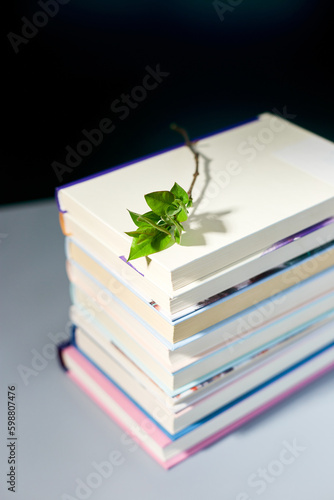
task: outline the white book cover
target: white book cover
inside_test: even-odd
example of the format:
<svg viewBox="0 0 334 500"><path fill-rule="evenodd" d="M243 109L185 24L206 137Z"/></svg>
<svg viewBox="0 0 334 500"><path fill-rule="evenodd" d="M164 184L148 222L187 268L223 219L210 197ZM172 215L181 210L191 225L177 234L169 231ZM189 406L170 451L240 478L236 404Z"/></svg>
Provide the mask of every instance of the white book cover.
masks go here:
<svg viewBox="0 0 334 500"><path fill-rule="evenodd" d="M334 147L332 143L269 113L265 113L248 123L197 141L196 148L200 155L200 174L197 179L193 193L194 200L180 245L176 244L164 251L132 261L137 269L149 277L153 275L175 289L223 269L260 251L264 251L273 244L295 233L334 215L332 161ZM149 210L143 196L151 191L170 190L175 181L187 190L190 184L194 168L193 155L185 145L57 189L57 196L60 211L67 212L89 231L120 255L128 255L132 238L124 233L135 229L127 209L141 214ZM309 151L306 161L297 161L305 148Z"/></svg>

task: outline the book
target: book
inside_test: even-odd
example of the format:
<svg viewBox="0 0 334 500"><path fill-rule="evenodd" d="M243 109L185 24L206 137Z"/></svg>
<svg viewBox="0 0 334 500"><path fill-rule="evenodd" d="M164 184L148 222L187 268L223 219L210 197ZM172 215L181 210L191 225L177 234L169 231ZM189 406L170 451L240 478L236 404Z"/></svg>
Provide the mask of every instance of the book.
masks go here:
<svg viewBox="0 0 334 500"><path fill-rule="evenodd" d="M102 289L97 282L90 280L85 275L85 280L70 284L70 293L73 305L72 310L77 306L82 317L91 322L97 319L110 331L111 339L116 343L118 338L128 347L127 338L139 344L157 360L163 365L169 368L173 367L177 369L199 359L202 355L211 353L220 348L254 334L258 329L262 329L280 321L284 316L291 314L334 291L334 269L333 267L301 282L299 286L278 294L265 300L259 305L255 305L226 320L222 321L175 344L169 343L147 324L129 310L109 292Z"/></svg>
<svg viewBox="0 0 334 500"><path fill-rule="evenodd" d="M128 358L157 385L168 395L173 396L204 382L208 379L241 365L250 358L266 350L279 346L290 339L292 340L309 326L315 325L326 317L330 318L333 312L333 294L328 298L323 299L312 308L306 307L310 309L309 318L302 318L303 311L294 314L297 325L290 329L282 324L282 331L278 323L269 328L260 329L251 336L226 346L212 353L177 371L172 372L161 366L157 360L145 353L140 345L132 345L132 350L120 346L120 342L112 343L110 331L97 321L90 323L84 320L80 314L76 314L76 309L72 310L72 318L77 322L73 323L82 328L98 341L104 344L106 349L112 354L116 351L123 354L122 359ZM323 311L315 317L313 309ZM291 322L291 318L287 318L286 323ZM256 340L258 334L260 339ZM257 346L257 343L263 344Z"/></svg>
<svg viewBox="0 0 334 500"><path fill-rule="evenodd" d="M299 260L293 261L286 267L266 276L262 279L229 294L205 302L201 307L190 312L182 317L171 320L163 314L157 307L145 301L132 290L120 282L115 283L114 278L106 268L81 249L80 251L84 258L80 260L82 266L74 259L68 260L66 269L70 281L82 287L83 282L89 287L95 287L90 283L97 283L100 288L100 293L111 291L114 292L115 303L120 300L122 305L146 323L169 342L173 344L188 338L199 332L233 316L250 307L260 303L268 298L272 300L274 296L290 288L294 289L301 281L305 280L330 268L334 263L334 245L330 244L324 248Z"/></svg>
<svg viewBox="0 0 334 500"><path fill-rule="evenodd" d="M198 140L196 144L201 169L182 242L161 253L127 262L131 239L126 233L133 225L127 209L141 213L146 211L144 195L150 191L167 190L176 182L185 187L190 176L186 161L193 159L187 146L180 146L61 187L56 191L61 226L65 236L66 269L70 283L71 300L70 318L74 327L70 344L59 349L60 358L69 375L165 467L170 467L211 443L334 367L334 195L334 178L329 159L334 154L334 144L266 112L249 122Z"/></svg>
<svg viewBox="0 0 334 500"><path fill-rule="evenodd" d="M334 347L332 343L275 378L226 406L209 419L202 422L194 428L176 438L166 432L135 404L73 346L68 346L60 349L60 357L63 365L71 379L75 382L123 429L130 435L163 467L167 469L174 466L206 446L208 446L294 393L324 374L334 368Z"/></svg>
<svg viewBox="0 0 334 500"><path fill-rule="evenodd" d="M91 304L88 295L78 293L84 302L72 307L70 316L74 324L85 329L89 330L93 323L98 334L104 336L109 343L114 345L150 376L159 386L171 390L178 390L186 385L190 387L240 362L246 357L256 354L296 335L310 324L317 323L322 316L334 311L334 290L281 317L277 320L254 329L246 334L227 341L208 352L203 353L195 358L189 358L173 365L165 363L148 344L144 344L138 339L128 336L125 328L121 328L102 310L96 311L94 319L90 321L88 318Z"/></svg>
<svg viewBox="0 0 334 500"><path fill-rule="evenodd" d="M94 320L98 312L103 311L110 317L111 325L107 327L115 331L122 330L122 338L125 343L128 336L144 346L152 352L157 359L168 366L175 366L187 362L228 343L239 339L270 323L319 298L325 294L333 291L334 275L334 268L332 267L301 282L298 287L292 288L264 300L260 305L256 304L229 319L221 321L185 339L174 344L169 342L129 309L110 292L102 288L99 283L86 275L82 275L82 279L75 282L70 282L70 293L73 304L85 309L86 318L90 321Z"/></svg>
<svg viewBox="0 0 334 500"><path fill-rule="evenodd" d="M328 163L324 160L334 152L334 144L282 119L265 112L250 122L210 136L195 142L199 153L201 174L196 182L195 200L181 245L175 245L163 252L135 260L135 268L158 285L163 284L166 289L172 291L236 264L260 252L264 253L273 245L305 229L332 217L334 211L333 180L328 173ZM127 209L141 213L146 211L144 196L147 192L170 189L175 182L186 187L192 172L192 155L184 145L166 152L101 173L84 180L57 188L57 198L60 211L68 213L79 224L116 254L127 256L132 239L123 232L133 227ZM308 162L299 154L311 141L314 146L315 156L310 153ZM251 146L251 139L260 141L257 148Z"/></svg>
<svg viewBox="0 0 334 500"><path fill-rule="evenodd" d="M135 269L135 262L127 262L125 256L118 256L114 252L77 223L67 212L62 215L64 233L72 235L65 238L65 252L68 259L76 259L80 262L84 257L82 251L93 257L111 273L115 291L117 293L119 281L142 297L146 301L158 305L161 312L170 317L176 317L184 314L184 309L193 310L200 303L213 296L238 285L268 271L334 240L334 218L329 219L289 237L287 241L275 244L265 252L260 252L238 263L202 279L198 279L194 282L171 292L164 289L163 283L156 284Z"/></svg>
<svg viewBox="0 0 334 500"><path fill-rule="evenodd" d="M319 327L326 324L334 319L334 314L332 312L295 334L293 338L288 337L282 340L280 344L268 350L267 355L263 357L257 356L255 363L251 361L254 357L245 360L243 370L235 370L233 376L223 381L219 388L212 392L208 384L207 389L202 391L201 397L189 404L184 398L182 407L168 404L167 395L158 399L145 383L139 383L143 378L132 375L125 369L126 363L121 363L112 354L112 350L105 349L100 343L81 328L76 328L74 334L74 344L85 357L90 361L132 400L162 426L167 431L172 434L178 433L213 413L223 406L237 399L246 393L283 372L333 341L334 337L331 331L327 329L319 332Z"/></svg>

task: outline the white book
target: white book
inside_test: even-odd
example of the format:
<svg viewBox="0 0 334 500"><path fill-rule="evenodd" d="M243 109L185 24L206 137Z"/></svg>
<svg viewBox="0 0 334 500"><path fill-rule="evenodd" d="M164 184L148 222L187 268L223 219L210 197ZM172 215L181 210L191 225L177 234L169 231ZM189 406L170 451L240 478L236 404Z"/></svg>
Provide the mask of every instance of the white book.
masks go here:
<svg viewBox="0 0 334 500"><path fill-rule="evenodd" d="M162 283L166 290L173 291L238 263L260 252L264 252L275 243L333 216L334 209L332 161L334 147L332 143L282 119L267 113L250 122L200 140L195 144L200 156L200 174L196 182L194 200L181 245L176 244L164 251L134 261L137 269L158 286ZM57 193L60 212L66 212L79 224L116 254L128 256L131 239L125 232L135 228L126 209L142 214L147 211L144 195L152 191L167 190L176 182L186 189L190 183L193 171L193 155L185 145L168 151L60 188ZM309 151L306 159L303 151Z"/></svg>
<svg viewBox="0 0 334 500"><path fill-rule="evenodd" d="M257 330L279 320L285 315L289 314L334 291L334 266L305 280L283 292L268 298L259 304L253 306L226 320L221 321L210 327L197 333L186 339L175 344L168 343L158 332L154 330L138 316L126 308L124 304L87 274L76 275L75 280L71 282L70 293L73 304L86 310L86 318L92 322L101 311L107 315L109 323L107 327L114 332L121 331L121 338L124 343L129 338L145 347L157 359L164 365L168 367L180 367L191 363L204 355L232 342L241 341L245 336L250 335Z"/></svg>
<svg viewBox="0 0 334 500"><path fill-rule="evenodd" d="M166 366L144 346L140 342L136 342L129 337L124 341L125 332L102 311L97 314L93 321L87 321L87 310L72 306L71 313L71 318L74 324L84 329L98 337L103 337L107 342L111 351L115 351L115 346L160 387L169 394L179 393L191 388L220 373L241 364L250 357L254 357L262 351L278 345L284 340L292 339L310 325L315 324L322 319L333 314L334 308L334 291L317 300L312 302L271 324L258 329L240 339L230 342L210 353L205 354L194 361L179 368Z"/></svg>
<svg viewBox="0 0 334 500"><path fill-rule="evenodd" d="M269 347L280 339L289 337L309 322L313 321L322 314L334 309L334 285L330 292L322 293L319 297L305 302L297 308L293 308L271 321L264 316L262 324L252 327L249 323L247 332L237 332L236 327L248 315L242 314L235 320L234 325L227 321L217 325L213 331L206 334L207 346L205 350L195 356L186 356L173 363L165 359L143 335L128 330L122 319L115 321L105 308L96 308L93 298L77 287L73 287L74 304L71 316L75 324L80 324L82 318L87 318L101 326L106 337L134 361L138 359L141 364L145 366L158 377L160 372L163 378L166 373L175 379L175 385L178 379L193 381L204 375L222 367L226 369L234 361L252 352L253 354ZM220 337L220 341L210 349L209 344ZM284 303L289 304L288 296ZM299 294L303 294L302 286Z"/></svg>
<svg viewBox="0 0 334 500"><path fill-rule="evenodd" d="M128 346L127 340L138 343L162 365L171 371L179 369L192 363L204 356L233 343L240 342L257 331L278 322L284 317L304 308L316 301L334 292L334 267L330 269L304 281L282 293L267 299L260 304L247 309L227 320L222 321L186 339L175 344L167 344L161 336L138 317L123 307L122 303L110 294L102 290L99 284L86 276L76 284L71 283L70 291L73 304L83 311L81 315L86 317L88 321L92 322L96 319L110 331L114 342L121 341L124 345Z"/></svg>
<svg viewBox="0 0 334 500"><path fill-rule="evenodd" d="M72 346L63 349L60 354L64 366L68 371L68 375L84 389L90 397L94 400L128 433L136 440L159 462L166 468L171 467L200 449L211 444L218 439L237 428L244 423L300 389L333 368L334 364L334 349L332 344L328 348L320 351L301 364L297 365L276 379L234 403L223 408L218 414L199 425L179 436L172 436L166 432L162 432L161 428L118 390L107 377L105 377Z"/></svg>
<svg viewBox="0 0 334 500"><path fill-rule="evenodd" d="M334 240L334 218L327 220L325 224L320 227L316 226L307 232L302 232L296 235L286 244L265 253L261 252L221 271L187 285L171 293L163 288L163 282L159 287L149 279L135 269L135 261L128 263L123 256L118 256L109 248L77 223L69 214L65 213L62 217L66 228L65 233L72 236L66 238L65 250L67 258L80 260L83 254L81 249L102 264L111 274L114 281L115 293L119 288L118 283L122 283L139 295L148 302L157 304L161 312L170 317L184 316L185 312L194 310L200 306L198 304L213 296L238 285L259 275L320 247L325 244Z"/></svg>
<svg viewBox="0 0 334 500"><path fill-rule="evenodd" d="M334 335L330 328L319 328L334 319L332 315L315 326L310 327L290 341L282 343L280 349L273 349L271 354L264 359L258 358L257 363L253 363L247 371L242 371L233 378L228 380L213 392L202 395L201 399L184 406L181 410L166 405L167 397L159 399L119 364L99 343L94 341L84 330L78 328L75 337L75 342L81 352L90 360L107 376L115 383L134 401L165 429L169 434L176 434L244 395L308 357L334 340Z"/></svg>
<svg viewBox="0 0 334 500"><path fill-rule="evenodd" d="M67 261L67 273L70 281L82 288L85 287L95 292L88 291L98 301L105 301L113 295L113 308L116 314L119 305L128 311L130 315L137 317L158 335L160 340L165 341L169 346L192 337L196 334L234 316L255 305L267 300L277 302L275 298L280 293L292 291L301 283L320 273L329 269L334 265L334 244L302 259L294 261L288 266L264 277L260 280L209 303L194 311L190 312L183 317L171 320L167 317L155 306L147 302L121 282L117 282L106 268L82 250L75 253L76 260L72 259ZM323 293L320 287L313 294Z"/></svg>

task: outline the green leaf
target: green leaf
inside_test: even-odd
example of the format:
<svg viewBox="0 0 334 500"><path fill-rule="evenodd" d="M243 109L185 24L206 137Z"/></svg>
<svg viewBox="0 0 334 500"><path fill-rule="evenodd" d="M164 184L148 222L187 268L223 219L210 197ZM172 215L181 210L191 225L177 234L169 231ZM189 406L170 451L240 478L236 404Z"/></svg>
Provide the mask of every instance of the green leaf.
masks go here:
<svg viewBox="0 0 334 500"><path fill-rule="evenodd" d="M147 227L142 227L137 230L133 231L125 232L125 234L134 238L139 238L139 236L144 235L150 236L151 234L152 236L155 234L155 230L153 227L149 226Z"/></svg>
<svg viewBox="0 0 334 500"><path fill-rule="evenodd" d="M156 223L152 220L143 216L139 216L139 220L142 221L146 222L147 224L156 229L167 234L171 234L170 233L165 226L156 224ZM159 219L160 221L160 218Z"/></svg>
<svg viewBox="0 0 334 500"><path fill-rule="evenodd" d="M176 243L180 244L181 238L181 234L178 228L175 225L174 234L174 238Z"/></svg>
<svg viewBox="0 0 334 500"><path fill-rule="evenodd" d="M181 200L180 205L181 210L180 210L176 217L177 221L182 222L186 221L188 218L188 212L184 203Z"/></svg>
<svg viewBox="0 0 334 500"><path fill-rule="evenodd" d="M175 243L180 243L182 233L184 229L181 223L187 220L188 216L187 206L191 206L192 202L188 195L182 187L175 183L170 191L159 191L150 193L145 195L145 199L151 210L142 215L129 210L129 213L134 223L138 229L125 233L133 238L128 259L131 260L141 257L153 254L170 247Z"/></svg>
<svg viewBox="0 0 334 500"><path fill-rule="evenodd" d="M173 245L174 241L170 234L167 235L157 230L156 229L154 235L147 235L143 234L138 237L133 239L129 254L128 261L133 260L137 258L147 256L165 249Z"/></svg>
<svg viewBox="0 0 334 500"><path fill-rule="evenodd" d="M167 214L167 210L171 207L173 202L175 198L174 194L168 191L159 191L157 192L153 192L145 195L145 199L148 205L154 213L160 216L163 216Z"/></svg>
<svg viewBox="0 0 334 500"><path fill-rule="evenodd" d="M133 221L137 227L146 227L147 225L151 225L151 221L155 222L156 223L160 221L160 216L151 211L146 213L142 215L128 210L129 213ZM146 220L142 218L145 216Z"/></svg>
<svg viewBox="0 0 334 500"><path fill-rule="evenodd" d="M177 221L176 218L168 217L168 222L171 226L171 233L175 241L175 242L180 243L181 237L181 235L184 230L182 224Z"/></svg>
<svg viewBox="0 0 334 500"><path fill-rule="evenodd" d="M152 211L151 211L144 213L142 216L147 218L151 220L156 223L158 223L160 221L161 217Z"/></svg>
<svg viewBox="0 0 334 500"><path fill-rule="evenodd" d="M179 199L185 204L187 204L189 201L189 197L187 193L181 186L176 183L175 182L171 190L171 191L175 196L175 198Z"/></svg>
<svg viewBox="0 0 334 500"><path fill-rule="evenodd" d="M177 229L178 233L179 233L179 239L178 243L180 243L180 240L183 229L184 230L182 225L181 224L176 221L178 220L174 220L174 223L176 227L175 233Z"/></svg>
<svg viewBox="0 0 334 500"><path fill-rule="evenodd" d="M138 214L129 210L128 211L133 221L137 227L139 227L144 224L141 223L137 220L140 215L141 214Z"/></svg>
<svg viewBox="0 0 334 500"><path fill-rule="evenodd" d="M175 203L176 204L174 204L168 208L166 214L169 216L173 216L180 212L181 208L181 206L180 205ZM175 200L175 202L179 202L181 200Z"/></svg>

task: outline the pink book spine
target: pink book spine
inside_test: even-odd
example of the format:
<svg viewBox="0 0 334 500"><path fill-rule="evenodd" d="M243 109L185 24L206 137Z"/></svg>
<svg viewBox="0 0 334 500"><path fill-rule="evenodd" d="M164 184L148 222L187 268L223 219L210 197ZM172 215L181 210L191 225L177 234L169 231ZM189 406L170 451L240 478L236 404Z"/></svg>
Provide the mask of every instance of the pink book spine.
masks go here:
<svg viewBox="0 0 334 500"><path fill-rule="evenodd" d="M73 372L68 372L69 377L73 380L122 428L165 469L169 469L204 448L210 445L238 428L244 424L304 387L326 373L334 369L334 361L284 392L280 394L261 406L187 450L164 462L151 451L143 440L134 435L130 428L116 415L110 409L96 394L77 378ZM130 415L139 428L145 428L145 424L150 423L146 431L149 435L159 446L163 448L172 442L147 416L120 391L114 386L110 380L106 377L72 346L65 347L66 354L88 374L124 411Z"/></svg>

